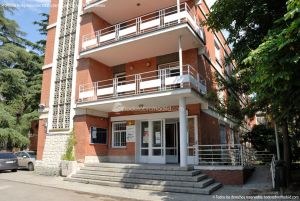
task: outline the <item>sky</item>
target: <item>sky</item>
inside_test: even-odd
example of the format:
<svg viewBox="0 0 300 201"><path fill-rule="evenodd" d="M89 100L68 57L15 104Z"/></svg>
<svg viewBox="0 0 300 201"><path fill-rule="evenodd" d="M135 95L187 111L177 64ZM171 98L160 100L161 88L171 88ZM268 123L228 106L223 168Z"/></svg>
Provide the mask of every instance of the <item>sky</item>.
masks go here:
<svg viewBox="0 0 300 201"><path fill-rule="evenodd" d="M42 18L39 13L49 13L50 8L49 6L50 0L0 0L0 4L3 5L12 5L16 6L17 10L15 10L13 14L6 13L6 17L10 19L14 19L19 25L21 30L26 33L26 34L25 38L31 40L29 41L35 42L44 38L45 36L40 35L38 31L38 26L33 24L34 21L38 21L42 19Z"/></svg>
<svg viewBox="0 0 300 201"><path fill-rule="evenodd" d="M17 8L13 15L7 13L7 17L11 19L14 19L19 25L21 30L26 33L26 34L25 38L33 42L40 40L45 37L39 34L37 26L32 23L35 21L39 21L41 18L40 13L49 13L50 7L50 1L52 0L0 0L0 4L3 5L15 5ZM209 6L213 5L213 3L217 0L206 0L206 1Z"/></svg>

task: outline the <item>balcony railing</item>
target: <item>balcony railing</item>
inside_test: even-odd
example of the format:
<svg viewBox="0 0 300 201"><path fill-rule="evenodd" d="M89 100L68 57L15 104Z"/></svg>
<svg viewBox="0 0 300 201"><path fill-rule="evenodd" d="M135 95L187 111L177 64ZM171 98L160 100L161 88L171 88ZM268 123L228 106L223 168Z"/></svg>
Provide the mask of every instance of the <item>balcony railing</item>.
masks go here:
<svg viewBox="0 0 300 201"><path fill-rule="evenodd" d="M183 23L189 23L196 32L200 37L203 37L203 32L195 15L186 2L180 5L180 12L177 11L177 6L174 6L157 11L141 16L137 18L126 21L122 23L111 26L83 36L82 51L106 45L125 39L130 38L147 33L152 32Z"/></svg>
<svg viewBox="0 0 300 201"><path fill-rule="evenodd" d="M86 7L93 4L97 2L104 1L102 0L86 0L86 2L83 6L83 8L87 8Z"/></svg>
<svg viewBox="0 0 300 201"><path fill-rule="evenodd" d="M191 88L202 94L207 94L205 80L201 78L199 74L192 66L188 65L183 65L183 75L180 75L180 71L178 65L169 64L167 65L161 65L159 70L151 71L138 74L131 75L86 84L79 86L79 103L86 102L116 98L129 97L141 95L161 92L170 91L183 88Z"/></svg>

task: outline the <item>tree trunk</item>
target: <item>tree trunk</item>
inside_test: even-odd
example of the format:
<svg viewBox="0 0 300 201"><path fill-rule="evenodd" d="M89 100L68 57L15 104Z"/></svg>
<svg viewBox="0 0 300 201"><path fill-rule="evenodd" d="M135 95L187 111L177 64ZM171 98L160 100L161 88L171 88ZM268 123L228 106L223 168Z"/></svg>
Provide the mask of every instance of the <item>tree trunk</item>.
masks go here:
<svg viewBox="0 0 300 201"><path fill-rule="evenodd" d="M290 146L289 139L288 126L286 121L283 121L282 123L282 127L283 143L283 160L285 161L286 165L286 174L287 178L286 179L287 185L289 184L290 180L290 168L291 164L290 157Z"/></svg>

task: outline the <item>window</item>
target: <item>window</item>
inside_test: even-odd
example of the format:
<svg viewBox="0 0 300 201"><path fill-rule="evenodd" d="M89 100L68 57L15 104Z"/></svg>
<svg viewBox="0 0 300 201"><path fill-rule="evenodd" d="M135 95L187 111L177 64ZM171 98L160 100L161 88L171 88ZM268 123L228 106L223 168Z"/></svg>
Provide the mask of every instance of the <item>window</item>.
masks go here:
<svg viewBox="0 0 300 201"><path fill-rule="evenodd" d="M116 148L121 147L125 147L126 145L126 122L117 122L112 124L112 146Z"/></svg>
<svg viewBox="0 0 300 201"><path fill-rule="evenodd" d="M220 125L220 144L227 144L227 140L226 129L225 125Z"/></svg>
<svg viewBox="0 0 300 201"><path fill-rule="evenodd" d="M220 62L221 62L221 51L219 42L215 39L214 41L215 47L215 56L217 61Z"/></svg>
<svg viewBox="0 0 300 201"><path fill-rule="evenodd" d="M94 144L106 144L107 142L107 129L101 128L91 127L91 143Z"/></svg>

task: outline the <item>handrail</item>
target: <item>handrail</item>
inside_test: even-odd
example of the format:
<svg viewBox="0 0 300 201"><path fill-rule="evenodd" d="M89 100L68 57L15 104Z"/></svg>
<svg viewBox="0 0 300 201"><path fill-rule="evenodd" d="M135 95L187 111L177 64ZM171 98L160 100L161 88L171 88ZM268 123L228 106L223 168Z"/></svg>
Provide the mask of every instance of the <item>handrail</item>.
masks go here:
<svg viewBox="0 0 300 201"><path fill-rule="evenodd" d="M179 88L191 88L201 93L206 93L206 86L202 84L205 83L200 78L199 74L192 66L187 64L188 65L183 65L183 73L182 77L179 73L179 66L169 67L151 71L143 72L138 74L134 74L121 77L108 79L90 83L79 85L79 102L86 102L116 97L122 97L156 92L172 90Z"/></svg>
<svg viewBox="0 0 300 201"><path fill-rule="evenodd" d="M206 166L209 165L214 165L212 166L220 165L225 166L223 165L229 166L227 165L234 166L243 166L243 157L242 146L239 144L232 144L234 145L228 144L216 144L214 145L198 145L197 153L195 154L198 154L198 158L199 160L196 165Z"/></svg>
<svg viewBox="0 0 300 201"><path fill-rule="evenodd" d="M82 36L82 50L84 50L105 45L127 38L150 32L167 27L176 25L180 23L185 22L189 23L196 31L200 35L201 30L199 24L200 24L196 18L194 11L190 8L186 2L181 4L180 5L180 14L177 10L177 6L173 6L160 10L156 11L122 22ZM187 15L182 12L187 12ZM180 20L178 23L178 18Z"/></svg>

